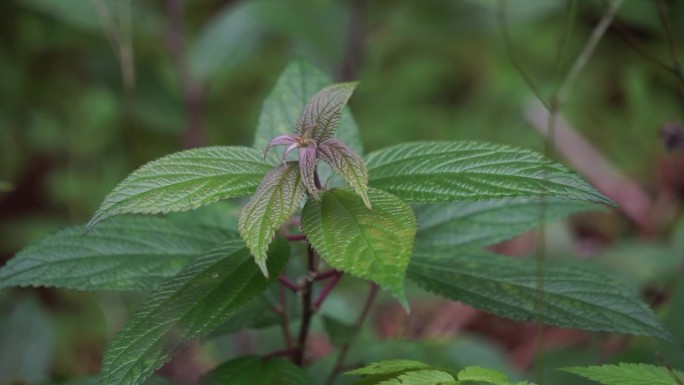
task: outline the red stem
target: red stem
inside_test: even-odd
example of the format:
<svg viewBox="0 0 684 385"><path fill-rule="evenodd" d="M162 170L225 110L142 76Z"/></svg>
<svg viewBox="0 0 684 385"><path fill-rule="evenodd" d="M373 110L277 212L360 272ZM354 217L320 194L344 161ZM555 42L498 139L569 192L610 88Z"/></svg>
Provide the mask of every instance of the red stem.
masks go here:
<svg viewBox="0 0 684 385"><path fill-rule="evenodd" d="M338 274L333 276L332 280L330 280L322 290L318 297L314 303L314 309L317 310L319 309L332 290L336 285L341 278L343 273L335 272Z"/></svg>
<svg viewBox="0 0 684 385"><path fill-rule="evenodd" d="M295 284L289 280L286 276L282 275L278 277L278 279L281 285L291 290L292 292L297 293L300 291L300 287Z"/></svg>

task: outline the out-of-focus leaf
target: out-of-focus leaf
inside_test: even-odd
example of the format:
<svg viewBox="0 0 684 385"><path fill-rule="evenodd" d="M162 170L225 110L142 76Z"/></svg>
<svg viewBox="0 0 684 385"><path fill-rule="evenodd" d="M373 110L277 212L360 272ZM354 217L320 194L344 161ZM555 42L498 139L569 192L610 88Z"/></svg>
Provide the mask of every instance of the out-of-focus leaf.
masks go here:
<svg viewBox="0 0 684 385"><path fill-rule="evenodd" d="M361 368L349 371L344 374L351 375L368 375L401 373L410 370L415 370L430 369L431 366L419 361L407 360L390 360L374 363Z"/></svg>
<svg viewBox="0 0 684 385"><path fill-rule="evenodd" d="M306 385L312 384L305 371L301 368L284 359L276 357L267 358L255 356L245 356L224 363L219 366L204 376L200 381L200 385L223 385L227 384L234 385Z"/></svg>
<svg viewBox="0 0 684 385"><path fill-rule="evenodd" d="M14 189L14 185L13 184L9 182L4 180L0 180L0 193L12 191Z"/></svg>
<svg viewBox="0 0 684 385"><path fill-rule="evenodd" d="M21 0L20 4L38 11L62 21L83 29L89 30L95 32L102 29L98 16L91 0L62 0L58 1L44 0Z"/></svg>
<svg viewBox="0 0 684 385"><path fill-rule="evenodd" d="M508 198L494 201L456 202L449 203L416 205L414 209L418 224L418 231L416 235L416 249L467 247L473 248L487 246L506 240L530 230L541 224L542 202L536 199L520 198ZM589 202L566 200L548 199L542 204L546 205L545 213L546 221L550 222L578 212L598 209L602 207Z"/></svg>
<svg viewBox="0 0 684 385"><path fill-rule="evenodd" d="M290 64L281 75L276 85L264 102L260 114L253 148L263 151L271 140L280 135L292 134L297 124L297 120L306 105L315 94L331 83L330 79L313 65L303 60L299 60ZM349 111L346 107L342 112L336 136L356 153L362 153L363 149L361 145L358 129ZM275 164L280 158L272 154L271 159ZM325 176L321 177L325 181Z"/></svg>
<svg viewBox="0 0 684 385"><path fill-rule="evenodd" d="M196 259L176 276L166 281L156 289L109 345L104 358L100 377L102 385L137 385L142 383L158 368L191 340L211 332L229 317L264 290L270 282L260 273L243 241L234 240L226 242ZM279 241L272 244L268 267L275 277L284 266L289 253L288 244Z"/></svg>
<svg viewBox="0 0 684 385"><path fill-rule="evenodd" d="M305 193L301 180L299 164L294 161L280 166L274 169L265 176L257 191L240 213L238 225L240 234L249 248L257 264L265 276L269 275L266 267L267 251L277 229L299 208Z"/></svg>
<svg viewBox="0 0 684 385"><path fill-rule="evenodd" d="M0 320L0 384L23 383L33 384L42 382L47 379L54 351L54 333L50 320L37 301L32 298L28 298L17 302L10 312Z"/></svg>
<svg viewBox="0 0 684 385"><path fill-rule="evenodd" d="M148 163L132 173L113 190L106 198L87 226L87 231L98 223L112 216L129 213L151 214L184 211L189 210L224 199L248 195L254 192L266 173L270 170L271 166L264 162L260 152L246 147L225 147L200 148L183 151L169 155Z"/></svg>
<svg viewBox="0 0 684 385"><path fill-rule="evenodd" d="M331 343L336 346L340 346L345 344L349 342L356 333L356 326L348 324L328 316L324 316L323 321L324 327Z"/></svg>
<svg viewBox="0 0 684 385"><path fill-rule="evenodd" d="M302 212L302 229L314 248L329 265L358 277L376 282L396 297L404 307L408 307L404 292L404 276L413 245L416 228L415 218L410 207L393 195L380 190L369 189L369 197L374 209L368 209L361 198L349 188L331 190L324 193L321 202L309 198Z"/></svg>
<svg viewBox="0 0 684 385"><path fill-rule="evenodd" d="M244 61L259 45L266 29L259 14L263 12L270 1L264 0L252 0L241 2L236 5L229 5L204 26L190 52L189 59L191 69L196 78L206 82L219 72L231 70Z"/></svg>
<svg viewBox="0 0 684 385"><path fill-rule="evenodd" d="M531 321L537 318L542 322L552 325L597 331L612 332L654 337L666 341L673 341L672 335L664 329L648 306L640 300L636 294L621 283L594 271L572 267L548 266L544 267L543 286L537 289L538 272L534 262L496 255L482 250L458 250L451 252L430 253L422 251L413 255L408 270L408 277L429 291L496 315L520 321Z"/></svg>
<svg viewBox="0 0 684 385"><path fill-rule="evenodd" d="M474 366L468 367L458 372L457 377L460 382L474 382L498 385L510 385L508 378L505 374L491 369Z"/></svg>
<svg viewBox="0 0 684 385"><path fill-rule="evenodd" d="M51 383L46 385L99 385L99 379L95 376L90 376L86 377L67 381ZM163 377L157 376L152 376L145 381L143 385L173 385L173 382Z"/></svg>
<svg viewBox="0 0 684 385"><path fill-rule="evenodd" d="M12 286L37 286L60 287L81 290L150 290L166 279L175 275L190 261L225 240L237 238L237 234L223 228L198 225L194 222L185 222L155 217L119 217L102 224L86 235L82 234L84 226L73 227L49 236L21 251L0 270L0 288Z"/></svg>
<svg viewBox="0 0 684 385"><path fill-rule="evenodd" d="M436 202L490 200L515 197L583 200L613 205L612 201L605 197L574 173L562 165L552 161L533 151L511 146L479 142L462 141L458 142L419 142L400 144L368 154L369 185L392 193L405 200L415 202Z"/></svg>
<svg viewBox="0 0 684 385"><path fill-rule="evenodd" d="M680 253L678 253L669 246L661 243L641 243L633 241L628 241L619 244L596 258L598 263L613 271L616 271L632 281L638 283L640 288L646 285L660 286L668 281L677 274L678 267L684 262L684 256Z"/></svg>
<svg viewBox="0 0 684 385"><path fill-rule="evenodd" d="M644 364L626 363L621 363L617 365L610 365L566 368L560 369L592 380L604 385L677 385L684 381L684 372L673 370L672 372L667 368Z"/></svg>

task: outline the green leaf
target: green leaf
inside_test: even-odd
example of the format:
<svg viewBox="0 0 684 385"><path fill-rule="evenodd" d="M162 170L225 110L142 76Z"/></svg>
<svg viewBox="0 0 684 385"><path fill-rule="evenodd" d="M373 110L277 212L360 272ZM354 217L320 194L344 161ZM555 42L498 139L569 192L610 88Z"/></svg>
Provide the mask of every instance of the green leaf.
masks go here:
<svg viewBox="0 0 684 385"><path fill-rule="evenodd" d="M421 204L414 207L418 225L415 249L467 247L472 248L488 246L511 238L541 225L541 201L537 199L517 198L506 198L501 200L491 201L457 202L437 204ZM550 222L578 212L598 209L602 207L589 202L555 199L544 200L546 222Z"/></svg>
<svg viewBox="0 0 684 385"><path fill-rule="evenodd" d="M368 209L372 208L367 194L368 174L365 163L361 157L349 149L345 144L338 140L334 139L329 139L322 143L318 147L318 157L325 162L329 164L334 172L342 177L354 190L363 200Z"/></svg>
<svg viewBox="0 0 684 385"><path fill-rule="evenodd" d="M201 380L199 385L223 385L227 384L234 385L308 385L312 383L311 382L305 371L301 368L284 359L275 357L269 358L254 356L246 356L231 360L222 364L207 374Z"/></svg>
<svg viewBox="0 0 684 385"><path fill-rule="evenodd" d="M460 371L457 376L459 381L464 382L470 381L473 382L479 382L496 385L510 385L508 378L505 374L494 370L474 366L470 367L467 367Z"/></svg>
<svg viewBox="0 0 684 385"><path fill-rule="evenodd" d="M357 332L357 328L353 325L348 324L331 317L327 316L323 316L323 324L329 339L332 344L336 346L340 346L345 344L349 342Z"/></svg>
<svg viewBox="0 0 684 385"><path fill-rule="evenodd" d="M207 81L218 73L232 70L248 58L259 44L266 28L259 14L269 2L253 0L225 7L219 14L209 21L200 33L198 39L192 47L188 58L191 70L196 78L202 81Z"/></svg>
<svg viewBox="0 0 684 385"><path fill-rule="evenodd" d="M322 72L313 65L303 60L296 60L285 69L274 88L264 102L260 114L253 148L263 151L271 140L277 136L290 134L294 132L299 115L312 97L319 91L331 83L330 79ZM346 107L342 112L337 131L335 136L357 153L363 152L357 126ZM279 158L275 155L271 155L272 162L278 162Z"/></svg>
<svg viewBox="0 0 684 385"><path fill-rule="evenodd" d="M401 144L371 153L366 159L369 172L369 185L392 193L403 199L415 202L433 202L491 200L512 197L538 198L543 197L573 200L585 200L613 205L612 201L602 195L573 172L533 151L510 146L476 142L418 142Z"/></svg>
<svg viewBox="0 0 684 385"><path fill-rule="evenodd" d="M253 194L265 174L270 170L271 166L264 161L258 151L245 147L225 147L207 147L188 150L172 154L146 164L131 174L114 189L105 199L101 206L87 226L88 231L96 224L112 216L129 213L151 214L184 211L194 209L224 199Z"/></svg>
<svg viewBox="0 0 684 385"><path fill-rule="evenodd" d="M520 321L533 321L537 315L541 322L557 326L599 331L648 336L671 342L673 337L659 323L650 308L640 300L634 292L615 280L594 271L562 266L545 266L543 276L543 287L538 291L537 286L538 271L534 261L514 259L489 253L483 250L467 250L459 249L450 254L421 251L412 257L408 270L408 277L429 291L496 315Z"/></svg>
<svg viewBox="0 0 684 385"><path fill-rule="evenodd" d="M431 369L425 370L412 371L399 375L397 378L381 382L380 385L458 385L453 376L445 371Z"/></svg>
<svg viewBox="0 0 684 385"><path fill-rule="evenodd" d="M580 367L563 368L558 370L566 371L592 380L605 385L677 385L684 381L684 372L674 370L671 372L667 368L644 364L625 363L621 363L617 365L611 365Z"/></svg>
<svg viewBox="0 0 684 385"><path fill-rule="evenodd" d="M266 267L267 251L276 231L300 206L301 202L305 195L305 190L301 182L301 176L298 162L289 162L274 169L265 176L257 191L240 213L238 225L240 235L245 241L263 274L268 277L269 273Z"/></svg>
<svg viewBox="0 0 684 385"><path fill-rule="evenodd" d="M426 369L431 369L431 366L419 361L397 359L395 360L388 360L374 363L364 367L346 372L345 375L372 375L395 374L407 371Z"/></svg>
<svg viewBox="0 0 684 385"><path fill-rule="evenodd" d="M194 222L182 222L168 218L146 217L119 217L103 223L84 236L82 226L69 228L47 237L21 251L0 270L0 288L12 286L37 286L58 287L81 290L150 290L166 279L175 275L190 261L225 240L238 237L235 233L219 227L198 225Z"/></svg>
<svg viewBox="0 0 684 385"><path fill-rule="evenodd" d="M336 84L326 87L319 91L309 100L300 114L297 121L294 132L299 135L309 134L308 136L314 139L316 143L321 143L333 137L337 128L341 116L342 110L346 105L358 83L356 82Z"/></svg>
<svg viewBox="0 0 684 385"><path fill-rule="evenodd" d="M136 312L122 330L117 334L105 353L101 374L101 385L140 384L191 340L210 332L265 289L271 281L262 276L242 241L231 240L196 259L175 277L164 282ZM277 273L284 267L289 253L288 245L283 241L272 244L268 267L272 272Z"/></svg>
<svg viewBox="0 0 684 385"><path fill-rule="evenodd" d="M369 197L374 209L368 209L361 198L348 188L330 190L324 193L320 203L313 199L308 200L302 212L302 229L314 248L329 265L358 277L376 282L398 298L404 307L408 307L404 293L404 277L413 245L416 228L415 218L410 207L393 195L380 190L369 189Z"/></svg>

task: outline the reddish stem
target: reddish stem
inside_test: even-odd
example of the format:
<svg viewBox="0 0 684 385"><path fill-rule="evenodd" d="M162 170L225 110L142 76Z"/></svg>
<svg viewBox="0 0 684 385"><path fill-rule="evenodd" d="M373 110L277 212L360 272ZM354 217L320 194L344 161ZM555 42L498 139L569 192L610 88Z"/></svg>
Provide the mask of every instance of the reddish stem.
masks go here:
<svg viewBox="0 0 684 385"><path fill-rule="evenodd" d="M295 284L289 280L286 276L282 275L278 277L278 279L281 285L291 290L292 292L297 293L300 291L300 287Z"/></svg>
<svg viewBox="0 0 684 385"><path fill-rule="evenodd" d="M304 234L294 234L292 235L286 235L286 237L285 237L287 241L295 242L296 241L306 241L307 239L306 235Z"/></svg>
<svg viewBox="0 0 684 385"><path fill-rule="evenodd" d="M337 274L333 276L332 280L330 280L322 290L318 297L314 303L314 309L317 310L319 309L332 290L336 285L341 278L343 273L336 272Z"/></svg>
<svg viewBox="0 0 684 385"><path fill-rule="evenodd" d="M337 276L343 274L337 270L333 269L330 270L326 271L319 274L314 277L315 281L320 281L325 280L329 278Z"/></svg>

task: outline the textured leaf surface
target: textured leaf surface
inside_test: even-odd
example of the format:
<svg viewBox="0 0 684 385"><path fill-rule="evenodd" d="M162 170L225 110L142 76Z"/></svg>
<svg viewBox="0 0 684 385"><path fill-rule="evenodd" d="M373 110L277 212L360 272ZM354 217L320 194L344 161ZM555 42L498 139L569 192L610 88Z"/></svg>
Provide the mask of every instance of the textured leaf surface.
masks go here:
<svg viewBox="0 0 684 385"><path fill-rule="evenodd" d="M609 204L613 203L576 175L565 167L529 150L497 144L464 141L460 142L417 142L398 145L368 154L369 185L392 193L406 200L417 202L438 202L476 200L490 200L511 197L537 198L542 197L599 202Z"/></svg>
<svg viewBox="0 0 684 385"><path fill-rule="evenodd" d="M388 374L401 373L407 371L413 370L430 369L430 366L422 362L418 361L396 359L398 360L388 360L374 363L364 367L346 372L347 375L365 375Z"/></svg>
<svg viewBox="0 0 684 385"><path fill-rule="evenodd" d="M531 321L535 319L535 312L540 311L539 318L544 323L559 326L590 330L648 336L672 342L672 337L659 323L650 308L640 300L634 292L615 280L593 271L580 269L573 267L545 266L543 286L539 294L536 287L537 273L534 261L518 260L489 253L482 250L457 250L453 254L420 252L413 255L408 271L409 278L431 292L466 304L490 313L520 321Z"/></svg>
<svg viewBox="0 0 684 385"><path fill-rule="evenodd" d="M264 161L260 152L246 147L229 147L208 147L188 150L172 154L146 164L131 174L108 195L88 225L88 229L111 216L129 213L147 214L173 212L190 210L219 200L252 194L256 189L263 177L272 167Z"/></svg>
<svg viewBox="0 0 684 385"><path fill-rule="evenodd" d="M400 375L397 378L380 382L379 385L457 385L457 383L452 375L444 371L429 369L424 370L420 370L408 372Z"/></svg>
<svg viewBox="0 0 684 385"><path fill-rule="evenodd" d="M500 372L490 369L473 366L465 368L459 372L457 376L459 381L466 382L468 381L484 383L496 385L510 385L509 381L506 375Z"/></svg>
<svg viewBox="0 0 684 385"><path fill-rule="evenodd" d="M331 190L324 193L321 203L309 198L302 213L302 229L315 249L329 265L358 277L376 282L395 296L407 307L407 303L404 294L404 282L405 272L411 252L416 229L416 224L413 212L403 201L388 193L374 189L369 189L369 197L374 209L369 210L360 198L349 188Z"/></svg>
<svg viewBox="0 0 684 385"><path fill-rule="evenodd" d="M488 246L511 238L541 225L541 201L536 199L518 198L506 198L501 200L491 201L457 202L413 206L418 224L418 231L416 237L415 249L466 247L474 248ZM602 207L588 202L566 200L551 199L545 200L546 210L545 214L547 223L577 212L600 209Z"/></svg>
<svg viewBox="0 0 684 385"><path fill-rule="evenodd" d="M622 363L616 365L610 365L583 367L576 367L560 369L592 380L605 385L676 385L681 384L675 378L684 381L684 372L676 371L670 372L667 368L644 364Z"/></svg>
<svg viewBox="0 0 684 385"><path fill-rule="evenodd" d="M318 91L331 84L330 79L316 67L302 59L290 64L283 72L274 88L265 101L260 112L257 130L253 147L263 152L268 143L274 138L280 135L292 134L295 129L298 117L308 102ZM355 152L362 153L362 148L357 127L349 111L345 108L342 112L336 133L336 137L345 143ZM279 157L274 156L272 161L277 162Z"/></svg>
<svg viewBox="0 0 684 385"><path fill-rule="evenodd" d="M0 270L0 288L12 286L39 286L58 287L81 290L150 290L167 278L174 276L190 261L221 242L231 238L237 238L237 234L216 226L199 225L193 222L182 222L168 218L148 217L119 217L103 223L84 236L82 226L73 227L49 236L21 251Z"/></svg>
<svg viewBox="0 0 684 385"><path fill-rule="evenodd" d="M310 131L310 135L318 144L333 137L340 120L342 111L350 98L357 84L356 82L335 84L324 88L316 93L307 103L298 118L295 128L295 133L299 134L303 134Z"/></svg>
<svg viewBox="0 0 684 385"><path fill-rule="evenodd" d="M266 288L270 282L259 271L243 242L238 240L229 241L197 258L175 277L164 282L136 312L125 326L115 337L109 346L104 358L101 373L101 384L106 385L141 384L158 368L191 340L210 332ZM280 272L287 260L289 246L284 242L275 242L272 247L267 267L274 273Z"/></svg>
<svg viewBox="0 0 684 385"><path fill-rule="evenodd" d="M318 155L320 159L329 164L333 171L344 179L363 200L367 207L372 208L367 194L368 174L365 163L361 157L349 149L345 144L338 140L334 139L329 139L318 146Z"/></svg>
<svg viewBox="0 0 684 385"><path fill-rule="evenodd" d="M298 163L292 162L277 167L267 174L257 191L240 213L238 227L241 236L245 241L260 268L265 276L269 276L266 265L268 247L273 239L276 231L300 206L301 202L305 195L305 191L301 182L300 170Z"/></svg>
<svg viewBox="0 0 684 385"><path fill-rule="evenodd" d="M267 358L255 356L245 356L224 363L210 372L201 379L200 385L307 385L311 383L305 371L301 368L282 358Z"/></svg>

